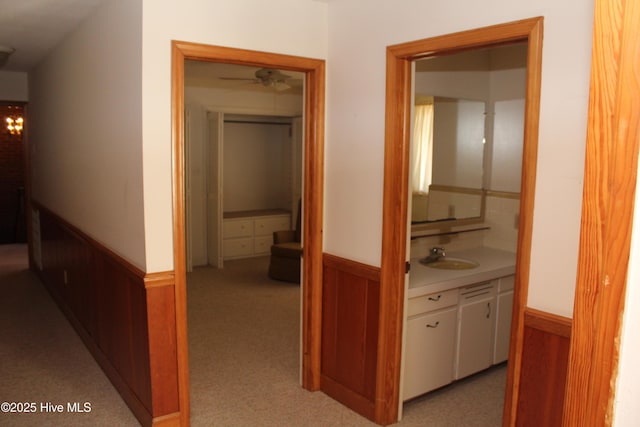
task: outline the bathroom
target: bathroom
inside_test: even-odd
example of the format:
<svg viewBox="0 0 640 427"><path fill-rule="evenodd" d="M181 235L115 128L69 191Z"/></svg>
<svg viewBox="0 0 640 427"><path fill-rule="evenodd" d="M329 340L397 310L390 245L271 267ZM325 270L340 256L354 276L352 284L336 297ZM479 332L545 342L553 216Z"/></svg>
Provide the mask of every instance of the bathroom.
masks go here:
<svg viewBox="0 0 640 427"><path fill-rule="evenodd" d="M404 345L403 401L409 400L507 360L508 355L519 220L525 101L527 43L516 43L415 61L415 102L410 177L411 199L410 268L408 280Z"/></svg>

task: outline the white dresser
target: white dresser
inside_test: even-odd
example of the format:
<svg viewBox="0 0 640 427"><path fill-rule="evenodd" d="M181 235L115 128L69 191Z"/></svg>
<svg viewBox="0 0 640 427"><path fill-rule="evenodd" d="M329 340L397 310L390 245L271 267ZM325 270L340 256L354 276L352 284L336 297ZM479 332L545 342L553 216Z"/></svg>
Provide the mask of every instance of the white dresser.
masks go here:
<svg viewBox="0 0 640 427"><path fill-rule="evenodd" d="M267 255L270 253L270 248L273 243L273 231L291 230L291 212L284 210L252 210L254 211L225 212L223 220L223 256L225 260Z"/></svg>

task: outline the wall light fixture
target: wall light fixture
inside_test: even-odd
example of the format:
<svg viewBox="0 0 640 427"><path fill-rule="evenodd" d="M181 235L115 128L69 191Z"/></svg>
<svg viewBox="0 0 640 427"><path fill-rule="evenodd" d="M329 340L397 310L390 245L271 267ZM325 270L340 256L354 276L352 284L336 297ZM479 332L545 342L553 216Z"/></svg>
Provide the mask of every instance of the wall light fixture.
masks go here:
<svg viewBox="0 0 640 427"><path fill-rule="evenodd" d="M7 116L5 120L7 129L11 135L20 135L23 129L24 119L20 116Z"/></svg>

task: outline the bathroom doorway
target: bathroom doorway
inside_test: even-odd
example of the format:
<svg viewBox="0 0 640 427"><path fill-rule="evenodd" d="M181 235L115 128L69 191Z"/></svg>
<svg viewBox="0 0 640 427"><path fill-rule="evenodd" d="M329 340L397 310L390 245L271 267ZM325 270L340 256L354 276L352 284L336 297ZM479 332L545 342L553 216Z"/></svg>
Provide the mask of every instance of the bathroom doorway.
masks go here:
<svg viewBox="0 0 640 427"><path fill-rule="evenodd" d="M496 378L485 383L485 408L493 408L486 422L491 425L502 412L512 313L515 261L517 256L527 58L527 42L515 42L415 60L413 78L415 87L411 154L409 214L411 268L408 275L407 317L405 321L402 385L403 415L412 416L423 405L435 404L433 391L461 390L462 385L491 375ZM446 267L447 260L473 259L483 270L490 260L494 266L483 274L470 264L468 269L448 272L445 280L456 279L457 287L449 289L437 280L444 280L437 266ZM451 302L418 309L414 305L427 298L451 298ZM436 286L436 296L429 295Z"/></svg>
<svg viewBox="0 0 640 427"><path fill-rule="evenodd" d="M401 409L400 379L406 281L407 273L409 228L407 224L409 201L409 169L412 99L412 63L418 59L467 50L516 42L525 42L527 46L527 58L523 158L522 167L515 280L514 301L505 404L505 420L515 415L514 406L517 400L517 383L514 379L519 369L521 354L517 347L518 337L522 336L522 321L527 291L533 212L541 67L542 18L531 19L391 46L387 49L387 87L384 201L383 206L383 222L381 304L388 305L388 310L381 317L382 341L379 346L398 350L387 352L384 360L379 361L379 366L383 366L394 375L395 381L378 382L387 388L380 393L388 398L388 418L380 417L379 422L394 422Z"/></svg>

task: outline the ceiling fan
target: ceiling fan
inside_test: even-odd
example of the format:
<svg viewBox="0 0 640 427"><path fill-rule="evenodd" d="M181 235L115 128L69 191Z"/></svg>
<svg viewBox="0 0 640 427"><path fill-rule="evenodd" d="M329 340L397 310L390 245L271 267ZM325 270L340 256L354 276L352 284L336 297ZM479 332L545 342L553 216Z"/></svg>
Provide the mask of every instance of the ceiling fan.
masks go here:
<svg viewBox="0 0 640 427"><path fill-rule="evenodd" d="M260 68L254 72L255 78L225 77L219 77L220 79L225 80L248 81L252 83L259 84L265 87L272 87L276 90L280 91L289 89L292 86L286 82L292 80L292 76L287 75L276 69Z"/></svg>

